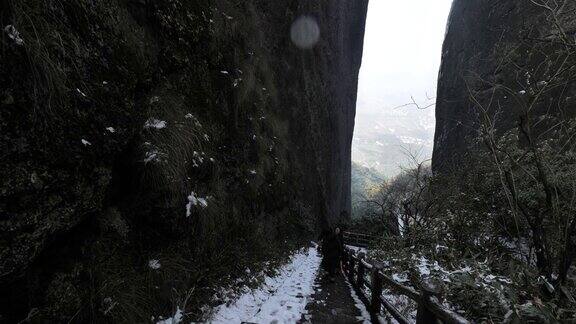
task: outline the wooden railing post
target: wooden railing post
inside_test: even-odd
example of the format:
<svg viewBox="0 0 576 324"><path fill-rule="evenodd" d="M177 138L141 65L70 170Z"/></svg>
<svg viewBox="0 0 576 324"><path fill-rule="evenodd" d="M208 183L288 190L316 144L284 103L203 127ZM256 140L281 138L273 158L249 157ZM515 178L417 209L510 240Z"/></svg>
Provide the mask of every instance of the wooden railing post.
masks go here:
<svg viewBox="0 0 576 324"><path fill-rule="evenodd" d="M350 252L348 263L348 269L349 267L348 276L348 280L350 284L353 284L354 282L354 264L355 262L354 257Z"/></svg>
<svg viewBox="0 0 576 324"><path fill-rule="evenodd" d="M412 288L402 285L392 278L381 272L383 265L382 263L368 263L364 260L365 254L361 252L356 254L350 248L345 248L343 258L344 271L349 283L351 284L362 302L369 310L372 323L379 323L381 319L381 311L387 312L396 320L400 323L409 323L411 322L388 301L382 297L383 285L386 284L391 289L396 291L414 301L418 303L416 320L416 324L437 324L438 322L460 324L469 324L470 322L455 312L444 308L442 304L437 297L442 295L443 288L441 282L422 282L422 292L418 292ZM367 285L365 278L366 271L370 271L371 279L371 285ZM370 298L366 295L365 285L370 289ZM353 268L358 263L357 269Z"/></svg>
<svg viewBox="0 0 576 324"><path fill-rule="evenodd" d="M364 284L365 268L362 263L364 256L363 254L360 254L358 260L358 269L357 273L356 284L359 289L363 289Z"/></svg>
<svg viewBox="0 0 576 324"><path fill-rule="evenodd" d="M380 313L382 304L382 300L383 282L379 274L379 273L382 268L382 264L373 264L371 275L372 290L371 291L371 300L370 311L372 318L373 322L378 322L378 316Z"/></svg>
<svg viewBox="0 0 576 324"><path fill-rule="evenodd" d="M420 300L418 304L416 324L437 324L437 318L435 314L430 310L428 305L431 297L438 293L434 286L429 286L426 282L423 286Z"/></svg>

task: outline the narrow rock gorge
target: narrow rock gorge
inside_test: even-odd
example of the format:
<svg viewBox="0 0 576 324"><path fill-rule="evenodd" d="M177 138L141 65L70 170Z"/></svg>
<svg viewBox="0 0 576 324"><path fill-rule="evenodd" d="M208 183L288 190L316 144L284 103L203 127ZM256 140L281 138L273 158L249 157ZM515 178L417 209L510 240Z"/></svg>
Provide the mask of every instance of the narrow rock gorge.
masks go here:
<svg viewBox="0 0 576 324"><path fill-rule="evenodd" d="M354 121L358 70L361 62L367 1L183 1L173 0L53 1L20 0L0 3L1 40L0 70L0 292L0 316L0 322L17 322L26 318L39 322L84 322L88 321L145 322L155 315L172 313L175 299L188 301L193 310L209 300L211 286L221 277L242 273L245 265L266 258L263 251L288 249L291 244L310 237L316 229L339 223L341 211L350 212L350 150Z"/></svg>

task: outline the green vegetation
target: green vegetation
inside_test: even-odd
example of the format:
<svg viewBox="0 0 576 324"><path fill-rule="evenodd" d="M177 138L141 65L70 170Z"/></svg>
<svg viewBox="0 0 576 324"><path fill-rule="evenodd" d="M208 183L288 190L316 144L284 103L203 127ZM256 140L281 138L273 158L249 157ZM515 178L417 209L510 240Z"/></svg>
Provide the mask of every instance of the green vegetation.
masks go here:
<svg viewBox="0 0 576 324"><path fill-rule="evenodd" d="M476 132L468 138L469 148L451 169L445 165L443 171L433 175L422 163L417 163L397 178L383 184L380 189L369 201L378 211L372 221L378 220L387 231L380 231L382 239L371 253L371 257L387 263L385 271L405 283L417 288L432 283L440 288L442 297L457 310L473 321L518 323L533 322L543 323L570 322L576 320L576 274L574 265L576 241L576 148L575 144L576 130L572 97L576 72L575 40L565 32L564 23L556 14L564 8L553 8L539 2L545 32L533 32L532 37L521 41L516 48L502 41L494 50L502 60L494 75L479 75L469 71L465 78L469 92L469 104L474 107ZM400 227L398 232L391 231L391 225Z"/></svg>
<svg viewBox="0 0 576 324"><path fill-rule="evenodd" d="M367 167L362 166L356 162L352 162L351 184L352 200L352 218L355 219L366 215L367 211L365 201L366 197L371 195L373 191L377 189L384 180L384 177L374 170Z"/></svg>
<svg viewBox="0 0 576 324"><path fill-rule="evenodd" d="M548 277L545 269L539 267L534 239L528 219L515 219L510 208L500 181L498 168L490 161L488 150L479 150L483 155L469 157L464 163L470 167L447 174L433 176L429 173L414 169L408 170L396 179L382 185L382 189L372 197L372 204L382 208L380 213L371 213L376 217L357 222L356 227L366 232L385 234L370 252L370 257L385 262L385 272L417 288L423 285L432 283L440 287L443 298L467 317L476 321L513 321L515 317L522 321L550 322L559 319L573 318L573 296L576 292L576 284L572 268L562 281L562 263L571 253L562 249L563 239L557 231L566 231L566 218L547 224L545 240L553 268L552 275ZM519 195L533 206L546 203L542 187L520 183L534 179L516 180ZM562 179L563 186L574 187L566 179L576 179L570 162L563 161L561 168L554 172L554 179ZM558 201L569 204L570 200ZM394 232L394 226L398 227L399 231ZM563 215L571 217L572 213Z"/></svg>

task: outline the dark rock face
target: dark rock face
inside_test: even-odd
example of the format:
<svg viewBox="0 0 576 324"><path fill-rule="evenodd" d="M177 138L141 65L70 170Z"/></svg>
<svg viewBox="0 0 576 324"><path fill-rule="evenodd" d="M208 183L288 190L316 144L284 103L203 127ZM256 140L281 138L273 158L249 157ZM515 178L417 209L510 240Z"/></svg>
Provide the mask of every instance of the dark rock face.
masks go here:
<svg viewBox="0 0 576 324"><path fill-rule="evenodd" d="M325 5L317 4L301 12L313 11L318 19L321 29L321 41L312 54L300 51L288 57L296 56L297 60L288 64L302 77L295 77L301 80L300 84L284 85L284 90L288 95L287 102L293 98L299 98L300 102L296 108L297 114L292 116L293 124L298 124L303 128L294 128L293 138L298 140L296 149L300 160L305 162L298 168L307 169L306 174L319 177L304 179L308 193L312 194L316 214L321 215L322 226L333 226L340 222L339 216L343 210L350 216L351 204L351 146L354 124L358 72L361 62L363 44L364 24L367 6L367 1L338 1Z"/></svg>
<svg viewBox="0 0 576 324"><path fill-rule="evenodd" d="M460 157L467 154L482 123L478 110L478 103L486 108L494 122L496 132L500 134L517 126L522 102L526 102L526 97L539 83L549 78L557 63L550 59L559 50L559 45L552 40L558 32L555 22L549 11L528 1L518 0L507 1L489 0L455 0L452 7L443 48L442 62L439 77L436 112L437 119L433 160L433 170L444 171L457 166ZM572 35L575 27L573 16L574 2L568 1L561 7L556 8L557 20L568 35ZM542 100L537 105L536 111L549 112L549 104ZM543 99L559 98L551 91ZM574 90L567 89L566 96ZM473 92L475 101L470 97ZM509 89L502 89L504 84Z"/></svg>
<svg viewBox="0 0 576 324"><path fill-rule="evenodd" d="M350 211L350 149L354 123L357 77L361 59L367 1L216 1L46 1L25 0L0 3L0 21L3 27L0 48L0 320L17 321L27 317L48 321L89 320L108 316L111 320L139 322L170 308L171 291L201 286L217 257L242 259L238 252L250 244L263 244L262 251L275 242L294 239L306 232L302 224L317 222L321 227L338 223L341 210ZM319 25L319 42L309 49L296 47L289 36L293 21L305 15ZM164 302L164 307L139 304L145 311L136 316L127 301L146 296ZM165 266L164 276L156 275L147 264L151 258L181 261ZM175 265L191 263L193 270L179 271ZM164 291L149 292L150 285Z"/></svg>

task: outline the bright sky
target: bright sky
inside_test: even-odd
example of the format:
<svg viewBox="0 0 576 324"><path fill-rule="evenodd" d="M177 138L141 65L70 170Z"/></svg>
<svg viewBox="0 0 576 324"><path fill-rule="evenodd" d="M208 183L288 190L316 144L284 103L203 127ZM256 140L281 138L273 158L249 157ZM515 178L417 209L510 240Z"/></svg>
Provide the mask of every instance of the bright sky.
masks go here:
<svg viewBox="0 0 576 324"><path fill-rule="evenodd" d="M398 155L390 150L399 150L398 143L392 144L391 136L402 137L402 143L414 142L414 138L426 142L426 155L430 155L434 128L434 107L424 111L411 107L400 109L394 109L401 105L411 102L411 95L420 103L424 105L434 102L427 100L427 96L431 98L436 97L436 85L441 56L441 50L452 0L370 0L369 5L364 46L364 53L359 84L355 137L353 151L353 160L365 165L373 166L380 163L399 164L404 163L395 157L392 161L383 161L374 154L374 149L370 147L371 143L377 140L380 147L389 147L379 153L389 156Z"/></svg>
<svg viewBox="0 0 576 324"><path fill-rule="evenodd" d="M426 91L431 97L435 96L437 75L440 63L442 42L444 37L446 24L452 0L370 0L369 6L364 47L363 61L360 75L359 94L359 103L370 103L375 99L379 101L384 100L386 106L394 107L410 101L410 95L414 95L417 99L426 100ZM359 107L363 109L377 109L383 107Z"/></svg>

